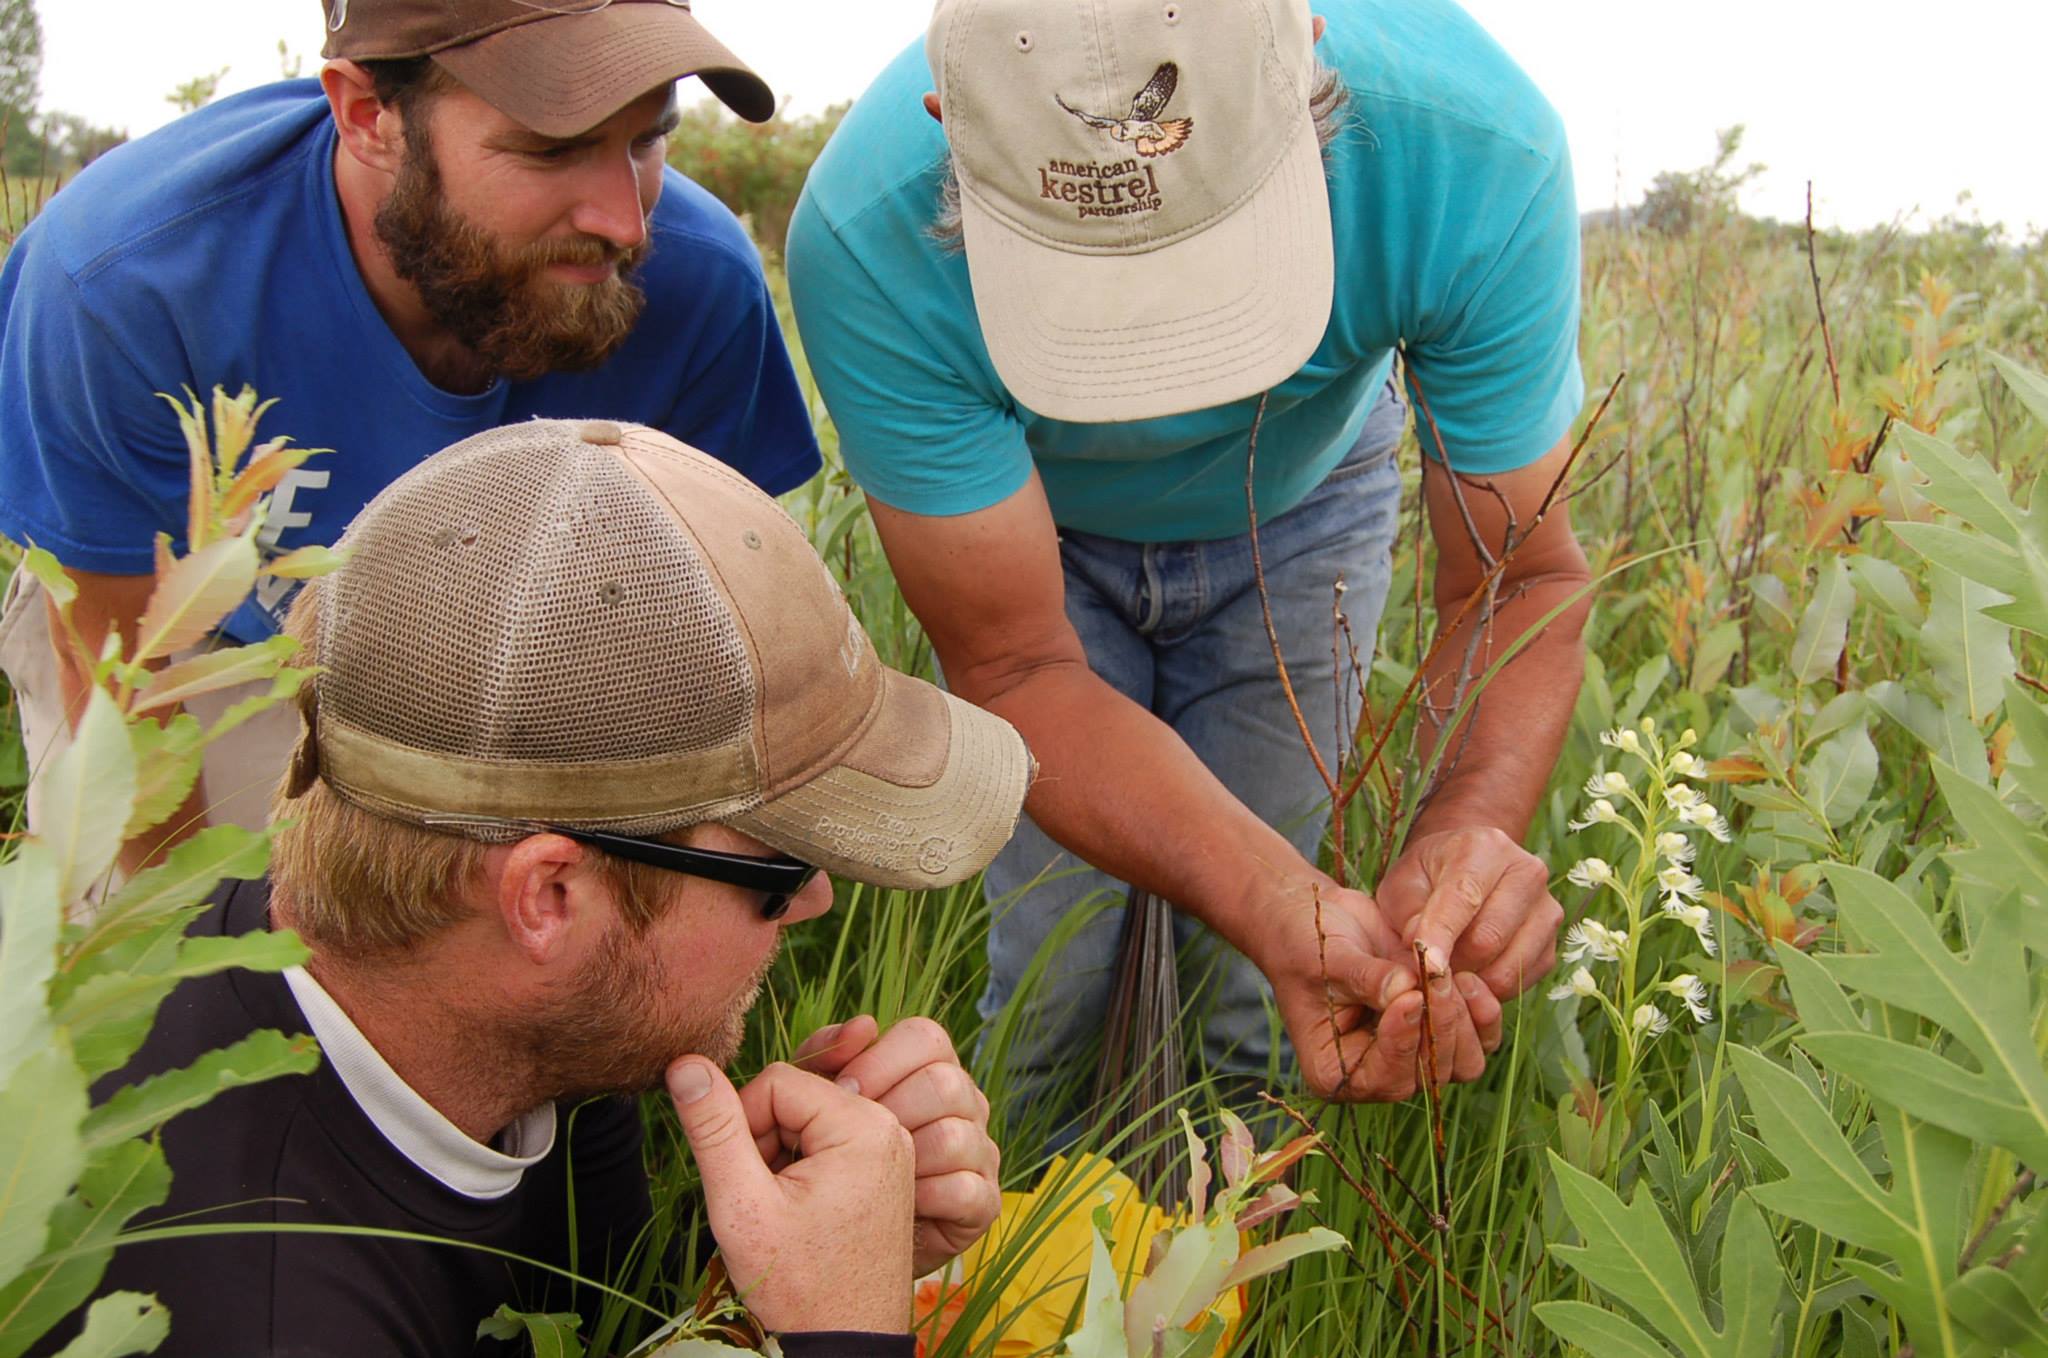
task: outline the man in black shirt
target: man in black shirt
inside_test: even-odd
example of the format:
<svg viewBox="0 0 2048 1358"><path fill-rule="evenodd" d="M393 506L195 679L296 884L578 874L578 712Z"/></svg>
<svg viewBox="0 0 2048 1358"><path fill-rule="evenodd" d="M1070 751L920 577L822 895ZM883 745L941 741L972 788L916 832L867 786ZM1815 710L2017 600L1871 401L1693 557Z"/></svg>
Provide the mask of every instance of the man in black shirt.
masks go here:
<svg viewBox="0 0 2048 1358"><path fill-rule="evenodd" d="M784 927L830 908L826 868L884 887L947 885L980 870L1013 827L1032 768L1020 738L1001 720L883 667L799 528L741 476L653 430L604 422L534 422L477 435L429 459L381 493L348 530L348 564L305 590L290 623L320 674L301 693L304 733L275 805L281 828L268 881L225 888L195 929L219 935L290 926L312 947L310 962L278 976L232 973L186 983L165 1006L151 1040L110 1088L175 1067L261 1027L313 1034L326 1057L315 1073L232 1090L167 1127L172 1196L153 1221L250 1223L250 1230L123 1247L102 1286L156 1292L171 1308L170 1356L451 1354L489 1350L476 1325L504 1302L530 1311L580 1304L565 1275L604 1280L642 1239L651 1218L636 1105L613 1095L667 1085L703 1180L708 1221L739 1294L787 1354L906 1355L912 1279L977 1239L1000 1207L985 1103L934 1023L848 1021L804 1044L809 1070L779 1063L737 1090L722 1072Z"/></svg>

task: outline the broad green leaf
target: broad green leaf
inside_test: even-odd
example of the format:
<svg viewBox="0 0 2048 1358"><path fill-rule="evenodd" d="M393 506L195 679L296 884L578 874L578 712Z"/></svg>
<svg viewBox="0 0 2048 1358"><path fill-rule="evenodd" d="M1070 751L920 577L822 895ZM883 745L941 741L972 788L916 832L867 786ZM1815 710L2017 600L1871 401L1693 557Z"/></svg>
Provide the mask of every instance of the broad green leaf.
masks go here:
<svg viewBox="0 0 2048 1358"><path fill-rule="evenodd" d="M87 1113L87 1082L60 1033L17 1066L0 1092L0 1279L11 1279L43 1249L51 1214L71 1189L86 1161L79 1128Z"/></svg>
<svg viewBox="0 0 2048 1358"><path fill-rule="evenodd" d="M1123 1300L1119 1289L1118 1276L1101 1231L1098 1227L1092 1233L1091 1263L1081 1324L1067 1339L1065 1351L1072 1358L1128 1358L1123 1327Z"/></svg>
<svg viewBox="0 0 2048 1358"><path fill-rule="evenodd" d="M2048 956L2048 837L2020 820L1989 786L1967 779L1938 759L1933 762L1935 776L1951 812L1978 847L1953 853L1950 860L1960 869L1994 891L2018 890L2034 907L2017 913L2014 924L2017 937Z"/></svg>
<svg viewBox="0 0 2048 1358"><path fill-rule="evenodd" d="M2025 795L2038 806L2048 809L2048 710L2016 682L2007 681L2005 713L2014 726L2016 749L2024 758L2008 758L2007 767Z"/></svg>
<svg viewBox="0 0 2048 1358"><path fill-rule="evenodd" d="M1718 1337L1707 1320L1680 1250L1648 1192L1640 1189L1627 1207L1600 1181L1575 1169L1553 1152L1549 1158L1565 1211L1585 1243L1577 1245L1553 1245L1551 1250L1590 1282L1633 1309L1688 1358L1712 1358L1720 1352Z"/></svg>
<svg viewBox="0 0 2048 1358"><path fill-rule="evenodd" d="M30 785L31 819L42 841L49 846L58 875L59 902L65 906L80 898L113 865L138 784L134 755L123 720L111 695L95 688L68 747L45 767L41 776Z"/></svg>
<svg viewBox="0 0 2048 1358"><path fill-rule="evenodd" d="M56 969L64 900L60 893L58 868L48 846L34 840L23 841L14 858L0 864L0 1085L4 1085L21 1062L45 1047L51 1030L46 1001L49 982Z"/></svg>
<svg viewBox="0 0 2048 1358"><path fill-rule="evenodd" d="M1942 759L1978 782L1989 782L1990 774L1984 740L1965 709L1961 705L1945 707L1923 694L1909 690L1896 681L1883 680L1864 690L1871 702Z"/></svg>
<svg viewBox="0 0 2048 1358"><path fill-rule="evenodd" d="M200 777L205 737L197 719L188 714L179 714L165 726L151 720L134 721L128 728L136 759L138 790L122 837L132 838L163 823L176 812Z"/></svg>
<svg viewBox="0 0 2048 1358"><path fill-rule="evenodd" d="M1284 1268L1296 1260L1312 1254L1343 1248L1346 1243L1345 1238L1334 1231L1321 1227L1314 1228L1257 1246L1245 1252L1224 1278L1221 1290L1226 1291L1241 1284Z"/></svg>
<svg viewBox="0 0 2048 1358"><path fill-rule="evenodd" d="M67 964L75 968L79 962L157 923L170 913L203 902L224 879L253 880L262 876L269 862L272 832L257 833L234 825L211 826L176 846L159 865L139 873L108 898L90 922L71 931L66 943Z"/></svg>
<svg viewBox="0 0 2048 1358"><path fill-rule="evenodd" d="M1957 1322L1988 1344L2027 1358L2048 1358L2048 1318L2044 1318L2044 1299L2037 1295L2029 1297L2010 1274L1994 1267L1978 1266L1952 1284L1948 1292L1948 1305Z"/></svg>
<svg viewBox="0 0 2048 1358"><path fill-rule="evenodd" d="M1925 620L1925 607L1904 572L1892 562L1865 553L1848 558L1847 566L1857 591L1867 600L1897 617L1909 627L1918 628Z"/></svg>
<svg viewBox="0 0 2048 1358"><path fill-rule="evenodd" d="M1928 500L2005 545L2014 546L2025 526L2002 476L1981 459L1958 451L1902 422L1894 426L1895 435L1911 466L1928 480L1918 491Z"/></svg>
<svg viewBox="0 0 2048 1358"><path fill-rule="evenodd" d="M1922 908L1889 881L1847 865L1833 863L1824 868L1844 923L1869 951L1819 959L1844 987L1932 1019L1969 1050L1980 1068L1974 1072L1929 1051L1862 1034L1811 1034L1804 1043L1814 1054L1920 1119L1981 1140L1994 1140L2039 1172L2048 1172L2048 1075L2034 1041L2025 951L2012 945L2021 908L2018 897L2006 892L1992 902L1968 959L1958 957L1945 946Z"/></svg>
<svg viewBox="0 0 2048 1358"><path fill-rule="evenodd" d="M270 560L263 565L263 572L280 578L295 579L308 579L334 572L347 562L349 553L347 549L336 550L317 544L300 547Z"/></svg>
<svg viewBox="0 0 2048 1358"><path fill-rule="evenodd" d="M2008 601L2004 594L1938 565L1929 565L1930 600L1928 618L1919 634L1931 665L1936 688L1945 701L1965 711L1971 721L1980 723L1991 716L2003 695L2003 686L2016 670L2007 626L1985 616L1983 609Z"/></svg>
<svg viewBox="0 0 2048 1358"><path fill-rule="evenodd" d="M1851 819L1867 804L1879 773L1878 753L1865 725L1859 724L1832 736L1809 757L1798 775L1802 793L1808 803L1821 811L1830 826L1840 827Z"/></svg>
<svg viewBox="0 0 2048 1358"><path fill-rule="evenodd" d="M1773 625L1790 631L1797 626L1798 619L1794 612L1787 587L1777 576L1759 571L1750 578L1750 588L1753 596L1763 611L1773 619Z"/></svg>
<svg viewBox="0 0 2048 1358"><path fill-rule="evenodd" d="M202 937L185 939L168 966L145 974L111 973L93 977L68 995L56 1011L56 1022L70 1031L78 1063L94 1078L120 1067L142 1045L161 1001L182 981L234 968L273 972L304 962L308 952L294 934L257 932L231 937Z"/></svg>
<svg viewBox="0 0 2048 1358"><path fill-rule="evenodd" d="M2037 373L2000 354L1986 350L1986 356L2015 394L2041 424L2048 427L2048 379Z"/></svg>
<svg viewBox="0 0 2048 1358"><path fill-rule="evenodd" d="M1540 1321L1566 1342L1584 1351L1593 1358L1669 1358L1669 1350L1628 1319L1587 1303L1572 1301L1551 1301L1538 1304L1532 1309Z"/></svg>
<svg viewBox="0 0 2048 1358"><path fill-rule="evenodd" d="M119 1234L136 1214L162 1205L168 1199L171 1177L161 1146L153 1141L117 1142L90 1157L74 1192L52 1212L44 1258L0 1290L0 1354L13 1354L82 1304L100 1284Z"/></svg>
<svg viewBox="0 0 2048 1358"><path fill-rule="evenodd" d="M61 613L68 610L76 598L77 587L55 556L43 548L31 545L23 554L21 565L36 579Z"/></svg>
<svg viewBox="0 0 2048 1358"><path fill-rule="evenodd" d="M266 691L248 696L231 705L207 729L208 744L216 742L255 715L285 701L291 700L307 680L317 672L310 668L285 668L275 675Z"/></svg>
<svg viewBox="0 0 2048 1358"><path fill-rule="evenodd" d="M756 1354L755 1350L742 1349L716 1340L695 1336L687 1336L667 1342L645 1354L643 1358L711 1358L723 1354Z"/></svg>
<svg viewBox="0 0 2048 1358"><path fill-rule="evenodd" d="M138 692L133 711L141 715L219 689L270 678L298 651L297 639L281 634L254 645L226 647L189 658L154 673Z"/></svg>
<svg viewBox="0 0 2048 1358"><path fill-rule="evenodd" d="M1972 1149L1968 1140L1899 1117L1885 1132L1895 1183L1882 1188L1842 1133L1833 1112L1793 1074L1748 1048L1732 1047L1729 1053L1768 1149L1782 1164L1785 1178L1749 1189L1760 1206L1898 1263L1902 1276L1859 1272L1891 1301L1915 1332L1939 1333L1949 1322L1938 1300L1952 1272L1959 1245L1956 1228L1962 1179Z"/></svg>
<svg viewBox="0 0 2048 1358"><path fill-rule="evenodd" d="M266 1028L252 1033L230 1046L210 1051L185 1067L122 1088L89 1115L82 1130L89 1151L131 1137L144 1136L174 1116L198 1107L225 1090L285 1075L310 1073L320 1063L317 1042L305 1034L291 1036Z"/></svg>
<svg viewBox="0 0 2048 1358"><path fill-rule="evenodd" d="M1721 1280L1724 1317L1719 1351L1733 1358L1776 1353L1776 1315L1787 1277L1778 1256L1773 1235L1749 1192L1735 1193L1723 1242Z"/></svg>
<svg viewBox="0 0 2048 1358"><path fill-rule="evenodd" d="M1177 1232L1159 1266L1134 1284L1125 1305L1125 1334L1132 1353L1148 1353L1154 1322L1162 1318L1169 1331L1186 1326L1214 1302L1239 1254L1239 1237L1233 1223L1198 1222Z"/></svg>
<svg viewBox="0 0 2048 1358"><path fill-rule="evenodd" d="M582 1358L584 1350L578 1334L580 1317L571 1313L528 1313L516 1311L510 1304L501 1304L494 1314L480 1322L477 1329L477 1339L489 1337L505 1341L515 1341L523 1336L531 1341L534 1358Z"/></svg>
<svg viewBox="0 0 2048 1358"><path fill-rule="evenodd" d="M1840 557L1830 557L1819 573L1812 596L1802 614L1787 661L1791 675L1801 683L1813 683L1832 675L1846 643L1847 627L1855 596L1848 572Z"/></svg>
<svg viewBox="0 0 2048 1358"><path fill-rule="evenodd" d="M140 662L163 658L206 639L241 603L254 584L259 562L253 529L207 545L176 561L171 570L160 578L139 622L134 660Z"/></svg>
<svg viewBox="0 0 2048 1358"><path fill-rule="evenodd" d="M80 1334L58 1354L56 1358L124 1358L129 1355L153 1352L169 1334L170 1311L154 1297L123 1290L95 1300L88 1310L85 1324Z"/></svg>
<svg viewBox="0 0 2048 1358"><path fill-rule="evenodd" d="M2017 549L2002 545L1988 536L1942 524L1895 523L1890 526L1897 537L1930 562L2015 600L2028 591L2027 568Z"/></svg>
<svg viewBox="0 0 2048 1358"><path fill-rule="evenodd" d="M1863 1026L1846 994L1824 968L1808 954L1789 944L1781 943L1772 949L1784 973L1800 1020L1809 1031L1857 1031Z"/></svg>

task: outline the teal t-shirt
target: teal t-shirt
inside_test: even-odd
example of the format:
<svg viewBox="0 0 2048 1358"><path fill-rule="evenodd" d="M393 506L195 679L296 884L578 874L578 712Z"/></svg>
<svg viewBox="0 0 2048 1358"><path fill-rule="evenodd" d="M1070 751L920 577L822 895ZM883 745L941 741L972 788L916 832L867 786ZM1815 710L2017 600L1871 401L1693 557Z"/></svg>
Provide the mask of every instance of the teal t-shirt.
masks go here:
<svg viewBox="0 0 2048 1358"><path fill-rule="evenodd" d="M1289 509L1317 485L1354 442L1401 346L1454 466L1479 473L1524 467L1556 444L1579 411L1585 394L1578 364L1579 227L1565 133L1558 115L1498 45L1450 0L1318 0L1329 26L1317 50L1350 91L1341 132L1326 152L1336 259L1336 292L1326 334L1306 365L1270 393L1257 454L1261 517ZM979 330L964 254L933 235L947 155L942 130L920 103L932 84L921 41L904 50L857 102L813 169L790 229L787 267L801 338L855 479L882 502L913 513L953 516L994 505L1022 488L1035 464L1058 525L1134 542L1215 539L1246 531L1245 458L1255 399L1169 417L1101 425L1050 420L1020 405L997 378Z"/></svg>

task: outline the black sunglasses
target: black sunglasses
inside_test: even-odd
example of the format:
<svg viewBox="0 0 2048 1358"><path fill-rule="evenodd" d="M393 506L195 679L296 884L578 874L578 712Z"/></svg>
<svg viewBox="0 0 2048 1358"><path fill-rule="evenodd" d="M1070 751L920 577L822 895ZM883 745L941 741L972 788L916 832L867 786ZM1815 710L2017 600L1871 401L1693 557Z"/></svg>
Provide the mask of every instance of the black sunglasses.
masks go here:
<svg viewBox="0 0 2048 1358"><path fill-rule="evenodd" d="M821 869L787 855L753 856L681 846L656 839L550 825L546 829L620 858L765 894L759 913L766 922L780 919L787 911L793 898L806 887Z"/></svg>

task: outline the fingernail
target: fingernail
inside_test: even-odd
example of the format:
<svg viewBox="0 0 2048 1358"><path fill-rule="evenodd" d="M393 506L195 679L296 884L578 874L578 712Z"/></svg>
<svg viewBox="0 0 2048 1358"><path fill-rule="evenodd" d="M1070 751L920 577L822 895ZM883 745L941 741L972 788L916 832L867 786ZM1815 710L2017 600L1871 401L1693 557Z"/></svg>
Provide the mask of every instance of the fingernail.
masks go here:
<svg viewBox="0 0 2048 1358"><path fill-rule="evenodd" d="M686 1062L672 1068L668 1078L668 1086L673 1099L680 1104L693 1103L705 1095L712 1086L708 1071L699 1063Z"/></svg>
<svg viewBox="0 0 2048 1358"><path fill-rule="evenodd" d="M844 1029L846 1023L840 1022L829 1026L819 1032L814 1040L822 1046L828 1046L836 1042Z"/></svg>
<svg viewBox="0 0 2048 1358"><path fill-rule="evenodd" d="M1448 964L1443 952L1432 944L1424 949L1424 962L1427 973L1432 977L1442 977L1449 974Z"/></svg>
<svg viewBox="0 0 2048 1358"><path fill-rule="evenodd" d="M861 1095L861 1084L857 1077L850 1075L841 1075L835 1080L835 1084L849 1093L856 1096Z"/></svg>
<svg viewBox="0 0 2048 1358"><path fill-rule="evenodd" d="M1418 1007L1409 1011L1404 1020L1405 1026L1412 1028L1419 1027L1422 1019L1422 1010Z"/></svg>
<svg viewBox="0 0 2048 1358"><path fill-rule="evenodd" d="M1393 972L1384 983L1378 1007L1384 1010L1400 995L1414 988L1416 982L1411 974L1404 970Z"/></svg>

